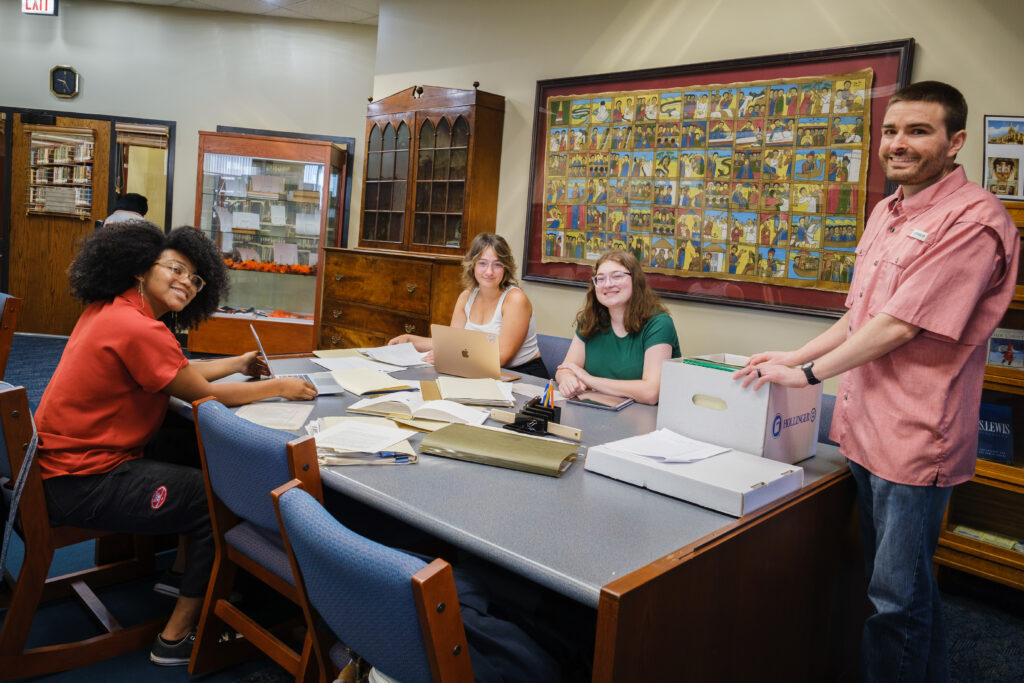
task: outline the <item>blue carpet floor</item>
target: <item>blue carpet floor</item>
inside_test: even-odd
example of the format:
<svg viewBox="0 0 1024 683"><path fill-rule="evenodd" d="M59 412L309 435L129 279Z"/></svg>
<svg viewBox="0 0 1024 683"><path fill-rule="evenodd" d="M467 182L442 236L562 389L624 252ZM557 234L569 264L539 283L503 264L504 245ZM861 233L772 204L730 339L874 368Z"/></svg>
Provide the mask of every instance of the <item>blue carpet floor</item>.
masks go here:
<svg viewBox="0 0 1024 683"><path fill-rule="evenodd" d="M1024 592L949 570L943 571L941 584L952 680L956 683L1019 683L1024 680ZM149 664L147 649L76 671L35 679L50 681L170 681L195 680L223 682L274 683L292 680L282 669L268 659L257 660L232 669L205 676L189 677L183 668L166 669ZM66 338L16 334L5 379L13 384L25 386L32 406L36 406L64 347ZM122 623L134 623L172 609L170 599L154 594L151 579L120 587L121 596L100 595L110 602L117 616L121 617L117 605L127 611ZM32 634L43 633L54 643L53 634L64 629L91 628L88 624L76 624L70 616L77 606L56 603L44 610ZM62 549L55 563L61 573L92 566L92 543ZM20 567L20 542L16 541L10 565ZM799 642L799 634L794 634L794 642Z"/></svg>

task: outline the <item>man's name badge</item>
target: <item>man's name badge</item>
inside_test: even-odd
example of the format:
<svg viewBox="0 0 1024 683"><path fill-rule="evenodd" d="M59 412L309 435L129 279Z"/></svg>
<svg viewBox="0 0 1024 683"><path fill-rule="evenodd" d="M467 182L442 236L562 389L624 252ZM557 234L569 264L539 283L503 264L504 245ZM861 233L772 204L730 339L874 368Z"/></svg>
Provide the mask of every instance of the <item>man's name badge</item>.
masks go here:
<svg viewBox="0 0 1024 683"><path fill-rule="evenodd" d="M924 242L928 235L928 233L920 230L914 230L908 235L912 238Z"/></svg>

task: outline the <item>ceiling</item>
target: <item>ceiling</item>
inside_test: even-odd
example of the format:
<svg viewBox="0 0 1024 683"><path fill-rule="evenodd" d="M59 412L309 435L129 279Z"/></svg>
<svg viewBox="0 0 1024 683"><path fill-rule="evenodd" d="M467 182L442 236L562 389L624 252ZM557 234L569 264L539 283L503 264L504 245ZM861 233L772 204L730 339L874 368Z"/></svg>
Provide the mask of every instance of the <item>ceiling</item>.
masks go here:
<svg viewBox="0 0 1024 683"><path fill-rule="evenodd" d="M349 23L376 26L378 20L379 0L110 0L116 2L173 7L192 10L226 12L259 15L271 17Z"/></svg>

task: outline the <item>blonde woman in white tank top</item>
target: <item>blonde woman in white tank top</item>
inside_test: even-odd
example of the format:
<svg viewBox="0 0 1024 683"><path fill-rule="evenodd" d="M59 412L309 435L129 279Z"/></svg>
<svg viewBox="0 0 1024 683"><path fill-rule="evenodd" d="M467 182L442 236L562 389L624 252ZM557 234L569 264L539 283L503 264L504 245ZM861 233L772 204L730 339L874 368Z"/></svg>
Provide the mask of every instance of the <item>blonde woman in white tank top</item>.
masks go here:
<svg viewBox="0 0 1024 683"><path fill-rule="evenodd" d="M518 372L543 377L546 373L538 348L531 302L518 286L515 276L515 261L505 239L495 234L483 233L475 238L463 260L463 288L452 315L451 326L485 331L498 334L500 362L502 366ZM432 339L416 335L403 334L389 340L388 344L412 342L419 351L433 351Z"/></svg>

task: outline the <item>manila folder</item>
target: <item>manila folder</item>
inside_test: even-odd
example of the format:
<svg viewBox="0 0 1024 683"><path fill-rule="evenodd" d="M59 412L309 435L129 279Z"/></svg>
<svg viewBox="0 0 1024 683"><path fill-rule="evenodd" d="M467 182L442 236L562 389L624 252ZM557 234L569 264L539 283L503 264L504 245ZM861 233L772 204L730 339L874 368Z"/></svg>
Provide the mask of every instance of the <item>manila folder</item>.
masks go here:
<svg viewBox="0 0 1024 683"><path fill-rule="evenodd" d="M420 452L446 457L558 477L575 461L578 445L523 435L507 431L456 423L444 427L424 437L419 447Z"/></svg>

